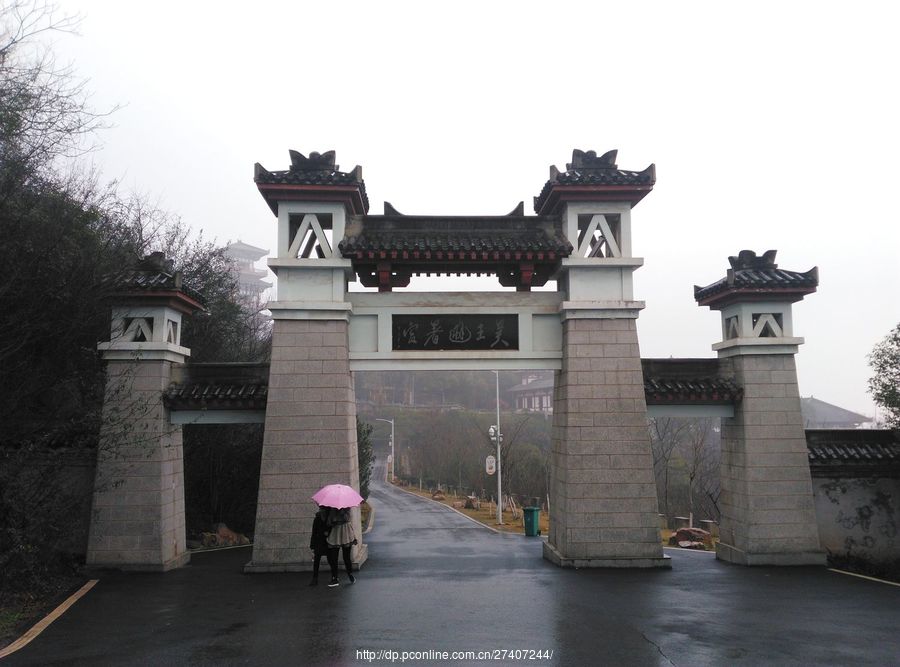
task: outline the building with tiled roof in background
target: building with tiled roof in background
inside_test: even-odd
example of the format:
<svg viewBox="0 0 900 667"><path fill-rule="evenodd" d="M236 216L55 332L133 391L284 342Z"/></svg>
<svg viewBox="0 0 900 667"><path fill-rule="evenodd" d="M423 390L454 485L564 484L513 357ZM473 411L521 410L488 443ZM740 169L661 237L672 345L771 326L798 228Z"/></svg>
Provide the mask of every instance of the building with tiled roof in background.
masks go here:
<svg viewBox="0 0 900 667"><path fill-rule="evenodd" d="M875 419L845 409L813 397L801 397L801 409L805 429L842 429L873 428Z"/></svg>
<svg viewBox="0 0 900 667"><path fill-rule="evenodd" d="M511 387L507 391L511 398L516 411L540 412L546 415L551 415L553 411L553 399L554 381L552 372L546 373L535 372L522 374L520 383Z"/></svg>
<svg viewBox="0 0 900 667"><path fill-rule="evenodd" d="M256 247L238 240L225 246L225 254L234 261L238 274L238 284L241 295L247 298L265 300L261 297L265 291L271 288L273 283L265 280L268 275L268 270L256 268L255 263L269 254L269 250Z"/></svg>

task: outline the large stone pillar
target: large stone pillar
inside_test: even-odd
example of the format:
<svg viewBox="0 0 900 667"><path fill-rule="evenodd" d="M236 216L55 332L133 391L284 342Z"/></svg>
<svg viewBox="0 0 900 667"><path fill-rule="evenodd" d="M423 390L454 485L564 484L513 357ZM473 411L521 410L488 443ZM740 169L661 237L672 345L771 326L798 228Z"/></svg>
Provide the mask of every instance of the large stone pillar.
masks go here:
<svg viewBox="0 0 900 667"><path fill-rule="evenodd" d="M113 310L111 341L98 346L107 361L107 380L87 554L88 566L140 570L170 570L189 561L185 538L184 489L181 427L170 423L169 412L161 400L172 379L173 366L183 363L191 352L180 345L181 316L202 307L197 296L182 288L180 275L158 253L144 260L135 271L121 277Z"/></svg>
<svg viewBox="0 0 900 667"><path fill-rule="evenodd" d="M805 273L779 270L774 262L775 250L758 257L752 251L742 251L738 257L732 257L727 277L704 288L694 288L698 303L722 312L723 341L712 346L719 354L721 371L743 388L743 397L732 418L722 419L721 505L720 540L716 549L718 559L745 565L824 565L824 552L820 549L805 434L801 411L794 356L804 339L793 337L791 304L816 290L819 275L815 268Z"/></svg>
<svg viewBox="0 0 900 667"><path fill-rule="evenodd" d="M545 546L545 557L560 565L572 567L644 567L669 566L663 556L659 530L658 508L635 318L567 318L563 323L563 367L557 378L554 400L550 537Z"/></svg>
<svg viewBox="0 0 900 667"><path fill-rule="evenodd" d="M643 262L631 254L630 209L652 189L656 174L652 165L642 172L621 171L615 164L615 150L598 158L593 152L576 151L564 174L551 166L551 178L534 204L538 214L558 214L574 253L563 261L559 283L566 296L560 312L563 328L562 368L557 378L554 399L549 541L544 545L544 557L563 567L669 567L669 560L663 554L658 524L658 509L636 324L643 302L633 301L632 274Z"/></svg>
<svg viewBox="0 0 900 667"><path fill-rule="evenodd" d="M348 325L347 320L275 319L271 366L252 561L246 567L247 571L299 571L311 569L312 564L309 546L311 522L317 508L311 497L323 485L340 482L359 489L359 475L356 445L356 415L354 390L348 356ZM354 561L358 564L365 560L365 547L361 544L354 552ZM356 508L351 516L357 533L361 536L359 512Z"/></svg>
<svg viewBox="0 0 900 667"><path fill-rule="evenodd" d="M345 296L352 271L351 261L340 258L334 250L344 234L348 214L361 213L368 207L360 167L349 173L337 172L333 153L302 155L291 150L292 167L287 171L269 172L257 164L255 178L259 190L278 217L278 257L268 262L278 277L278 299L268 305L274 320L272 355L252 561L245 566L247 572L300 571L312 569L312 552L308 549L312 521L317 507L311 496L325 484L342 483L359 489L355 396L349 365L348 325L351 307ZM358 507L352 511L352 522L361 542L352 551L356 567L366 560Z"/></svg>

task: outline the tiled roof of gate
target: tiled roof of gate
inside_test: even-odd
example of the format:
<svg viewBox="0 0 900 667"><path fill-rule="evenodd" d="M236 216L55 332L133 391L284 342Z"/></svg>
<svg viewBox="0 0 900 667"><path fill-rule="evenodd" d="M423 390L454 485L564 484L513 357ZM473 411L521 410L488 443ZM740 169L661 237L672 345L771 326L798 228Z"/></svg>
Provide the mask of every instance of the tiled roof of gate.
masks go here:
<svg viewBox="0 0 900 667"><path fill-rule="evenodd" d="M741 400L744 391L733 380L719 375L719 360L715 358L689 359L642 359L642 367L646 400L648 404L688 404L692 403L709 404L732 404Z"/></svg>
<svg viewBox="0 0 900 667"><path fill-rule="evenodd" d="M360 234L343 239L339 246L342 256L350 258L373 257L374 253L401 253L403 259L421 259L423 253L463 253L458 259L479 260L509 259L508 253L547 253L546 259L551 260L569 256L572 251L572 245L558 234L551 234L540 228L523 229L493 230L483 232L463 230L431 231L427 233L414 229L392 229L388 230L364 229Z"/></svg>
<svg viewBox="0 0 900 667"><path fill-rule="evenodd" d="M718 359L642 359L645 396L648 404L733 404L742 398L743 390L730 379L718 377ZM511 393L552 390L555 381L551 378L536 380L527 384L516 385L507 390Z"/></svg>
<svg viewBox="0 0 900 667"><path fill-rule="evenodd" d="M168 406L173 409L265 409L269 385L255 382L240 383L192 382L171 386L164 396Z"/></svg>
<svg viewBox="0 0 900 667"><path fill-rule="evenodd" d="M181 382L175 382L169 387L164 396L164 401L169 408L175 410L229 409L240 410L266 410L269 364L232 363L210 364L189 364L183 368L186 376Z"/></svg>
<svg viewBox="0 0 900 667"><path fill-rule="evenodd" d="M174 269L174 264L172 260L166 260L162 252L157 252L145 257L135 266L113 275L109 276L104 280L104 284L117 292L126 291L179 291L201 304L205 306L205 299L200 292L183 282L181 272Z"/></svg>
<svg viewBox="0 0 900 667"><path fill-rule="evenodd" d="M544 185L540 194L534 198L534 208L536 212L541 210L554 186L584 186L588 185L605 186L651 186L655 184L655 166L651 165L642 171L620 170L615 163L617 151L613 149L598 158L595 151L583 151L575 149L571 163L567 163L565 172L560 172L555 166L551 166L551 177Z"/></svg>
<svg viewBox="0 0 900 667"><path fill-rule="evenodd" d="M865 429L809 429L806 433L809 461L812 466L827 466L845 464L872 465L896 467L900 465L900 431Z"/></svg>
<svg viewBox="0 0 900 667"><path fill-rule="evenodd" d="M341 172L335 162L335 151L330 151L320 154L314 151L307 157L296 151L289 151L292 163L290 168L286 170L272 171L267 170L258 163L255 165L254 180L257 184L290 185L353 186L358 186L366 211L370 207L361 169L358 165L351 172Z"/></svg>
<svg viewBox="0 0 900 667"><path fill-rule="evenodd" d="M711 377L688 379L672 379L649 377L645 376L644 383L646 399L648 404L661 403L733 403L741 398L744 391L729 379Z"/></svg>
<svg viewBox="0 0 900 667"><path fill-rule="evenodd" d="M727 271L727 276L705 287L694 286L694 300L701 301L720 292L737 289L751 289L760 291L794 289L806 291L814 291L818 284L818 268L815 267L806 272L801 272L778 269L774 262L776 251L772 249L759 258L752 250L742 250L737 257L728 257L732 267Z"/></svg>

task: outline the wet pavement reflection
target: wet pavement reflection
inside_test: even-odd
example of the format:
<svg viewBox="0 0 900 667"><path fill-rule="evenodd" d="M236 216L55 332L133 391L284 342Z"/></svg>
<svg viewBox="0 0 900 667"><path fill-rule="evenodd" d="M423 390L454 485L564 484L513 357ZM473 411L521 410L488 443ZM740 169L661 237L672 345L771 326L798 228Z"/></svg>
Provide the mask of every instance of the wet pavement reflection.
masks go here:
<svg viewBox="0 0 900 667"><path fill-rule="evenodd" d="M308 587L309 573L244 575L241 568L250 558L249 548L194 555L189 567L163 574L107 573L93 590L29 646L4 661L5 665L85 664L90 665L396 665L404 654L419 653L404 664L619 665L899 664L900 589L815 568L746 568L720 563L710 554L672 550L673 570L562 570L541 559L541 538L497 534L444 507L374 481L370 501L376 511L373 531L365 536L370 557L352 586L342 574L341 587ZM433 652L494 651L553 651L550 659L469 660L439 660Z"/></svg>

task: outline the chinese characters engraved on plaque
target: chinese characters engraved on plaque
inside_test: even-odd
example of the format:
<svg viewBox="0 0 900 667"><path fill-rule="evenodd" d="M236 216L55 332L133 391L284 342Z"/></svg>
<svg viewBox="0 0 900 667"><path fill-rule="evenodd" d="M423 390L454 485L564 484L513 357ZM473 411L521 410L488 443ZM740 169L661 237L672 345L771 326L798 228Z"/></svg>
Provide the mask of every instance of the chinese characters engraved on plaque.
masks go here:
<svg viewBox="0 0 900 667"><path fill-rule="evenodd" d="M518 350L518 318L517 314L483 315L462 314L458 315L407 315L393 314L392 319L392 349L396 351L467 350Z"/></svg>

